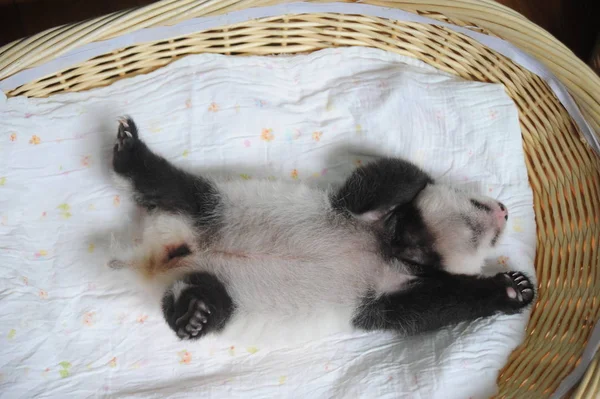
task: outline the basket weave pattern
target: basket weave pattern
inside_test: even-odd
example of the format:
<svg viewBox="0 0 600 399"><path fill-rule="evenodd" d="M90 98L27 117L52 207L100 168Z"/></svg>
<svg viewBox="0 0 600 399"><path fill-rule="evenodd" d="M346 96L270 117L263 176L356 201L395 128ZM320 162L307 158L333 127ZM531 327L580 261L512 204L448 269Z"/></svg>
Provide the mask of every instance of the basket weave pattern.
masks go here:
<svg viewBox="0 0 600 399"><path fill-rule="evenodd" d="M468 37L439 26L393 21L369 16L330 14L302 14L259 19L163 41L136 45L94 58L58 73L24 85L6 94L13 96L45 97L56 93L85 90L110 84L120 79L152 71L188 54L213 53L233 55L265 55L309 52L329 47L364 46L377 48L416 58L442 70L466 79L503 84L519 111L527 167L534 196L538 249L535 263L539 286L539 296L533 311L526 340L512 355L499 377L500 397L532 398L549 396L577 364L589 336L600 315L600 250L600 161L582 139L574 122L544 81L532 73ZM441 8L415 2L382 2L386 5L401 3L409 10L418 9L427 16L484 31L488 29L477 27L482 15L469 19L446 16ZM597 357L574 396L595 398L600 377L600 357ZM600 111L591 102L583 109L596 127L600 119ZM221 10L214 1L202 2L209 14ZM231 10L242 8L245 2L221 1L220 5L233 3ZM0 57L0 69L6 59L6 47ZM508 19L519 14L503 10ZM492 31L502 37L502 29ZM158 4L170 5L173 1L164 1ZM585 97L585 89L577 98ZM258 5L275 2L263 1Z"/></svg>

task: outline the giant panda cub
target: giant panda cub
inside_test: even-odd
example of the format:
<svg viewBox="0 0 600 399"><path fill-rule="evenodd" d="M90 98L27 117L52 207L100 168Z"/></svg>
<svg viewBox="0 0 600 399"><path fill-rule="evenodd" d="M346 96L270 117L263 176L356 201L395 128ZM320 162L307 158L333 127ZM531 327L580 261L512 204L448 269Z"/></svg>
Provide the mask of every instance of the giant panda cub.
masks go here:
<svg viewBox="0 0 600 399"><path fill-rule="evenodd" d="M284 337L285 341L314 339L339 332L386 330L408 335L423 333L461 322L494 315L519 313L534 300L534 287L526 276L516 270L485 277L480 274L484 259L500 239L508 218L508 211L502 203L487 197L470 195L438 183L414 165L401 159L384 158L355 170L338 190L327 192L301 184L267 181L221 182L183 171L151 150L141 139L132 118L123 118L119 123L113 154L113 173L120 186L128 190L145 214L140 240L127 251L119 250L109 264L113 268L127 268L155 287L160 287L160 302L166 323L181 340L196 340L214 332L230 338Z"/></svg>

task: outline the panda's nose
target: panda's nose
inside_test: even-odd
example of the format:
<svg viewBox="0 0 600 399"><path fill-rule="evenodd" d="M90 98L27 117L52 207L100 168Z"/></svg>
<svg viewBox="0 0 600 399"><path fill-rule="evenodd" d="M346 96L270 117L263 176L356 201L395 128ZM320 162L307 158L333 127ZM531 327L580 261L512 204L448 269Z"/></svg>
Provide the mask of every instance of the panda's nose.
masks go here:
<svg viewBox="0 0 600 399"><path fill-rule="evenodd" d="M508 212L506 206L500 202L498 202L499 208L499 216L500 218L504 218L504 220L507 220L508 218Z"/></svg>

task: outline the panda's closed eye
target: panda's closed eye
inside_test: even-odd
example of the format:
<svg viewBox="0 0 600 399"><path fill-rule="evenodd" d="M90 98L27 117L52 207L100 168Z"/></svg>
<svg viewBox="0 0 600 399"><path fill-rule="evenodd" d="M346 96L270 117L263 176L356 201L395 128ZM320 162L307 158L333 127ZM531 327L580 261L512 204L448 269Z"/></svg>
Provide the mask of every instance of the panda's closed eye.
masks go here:
<svg viewBox="0 0 600 399"><path fill-rule="evenodd" d="M476 209L488 212L490 212L492 211L491 207L488 206L476 200L472 199L470 201L471 203Z"/></svg>

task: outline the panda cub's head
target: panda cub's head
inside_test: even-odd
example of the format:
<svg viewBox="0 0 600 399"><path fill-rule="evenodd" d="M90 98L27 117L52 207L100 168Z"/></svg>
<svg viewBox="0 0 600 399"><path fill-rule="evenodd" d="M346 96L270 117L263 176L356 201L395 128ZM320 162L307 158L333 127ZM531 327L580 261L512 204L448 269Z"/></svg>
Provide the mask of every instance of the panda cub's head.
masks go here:
<svg viewBox="0 0 600 399"><path fill-rule="evenodd" d="M503 204L490 197L473 195L442 184L428 183L412 201L394 209L385 222L387 228L391 233L391 255L403 261L419 265L442 265L445 271L460 274L479 274L486 258L498 242L505 228L508 218L508 210Z"/></svg>

